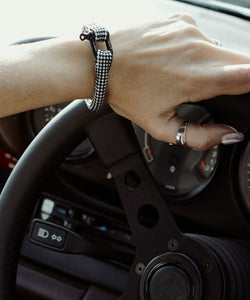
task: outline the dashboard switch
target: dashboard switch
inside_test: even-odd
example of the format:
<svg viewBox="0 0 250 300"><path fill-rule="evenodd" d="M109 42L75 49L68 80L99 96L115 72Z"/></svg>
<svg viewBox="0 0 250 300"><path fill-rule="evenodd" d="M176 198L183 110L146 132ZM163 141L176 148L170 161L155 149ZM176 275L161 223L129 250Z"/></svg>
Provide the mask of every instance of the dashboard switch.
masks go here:
<svg viewBox="0 0 250 300"><path fill-rule="evenodd" d="M120 244L116 247L112 243L111 245L101 238L100 242L92 237L88 238L87 236L80 235L76 233L68 228L46 221L39 219L33 219L30 227L29 236L29 241L37 245L54 251L66 253L86 254L91 256L106 257L110 258L110 253L124 254L124 250L120 249L122 248Z"/></svg>
<svg viewBox="0 0 250 300"><path fill-rule="evenodd" d="M54 248L62 249L64 246L67 235L66 231L53 224L47 223L49 222L44 222L39 220L35 220L32 225L33 225L31 229L30 240L38 242L40 244L45 244Z"/></svg>

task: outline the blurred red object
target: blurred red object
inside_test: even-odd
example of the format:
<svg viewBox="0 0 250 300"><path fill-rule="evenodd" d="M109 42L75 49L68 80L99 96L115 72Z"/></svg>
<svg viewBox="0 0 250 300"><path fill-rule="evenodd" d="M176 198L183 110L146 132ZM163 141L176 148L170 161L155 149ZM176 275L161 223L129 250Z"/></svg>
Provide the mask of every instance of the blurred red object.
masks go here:
<svg viewBox="0 0 250 300"><path fill-rule="evenodd" d="M0 148L0 167L3 167L9 169L13 169L15 166L17 162L17 159L10 154L4 150Z"/></svg>

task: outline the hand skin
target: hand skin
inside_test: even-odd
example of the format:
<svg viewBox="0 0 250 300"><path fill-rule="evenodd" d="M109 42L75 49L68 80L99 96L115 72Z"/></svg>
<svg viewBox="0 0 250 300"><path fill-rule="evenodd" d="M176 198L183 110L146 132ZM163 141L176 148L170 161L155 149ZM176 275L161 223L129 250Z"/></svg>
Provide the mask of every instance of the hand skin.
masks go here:
<svg viewBox="0 0 250 300"><path fill-rule="evenodd" d="M109 78L107 101L115 112L127 118L136 123L157 139L174 143L178 129L183 122L176 114L176 109L180 103L201 101L223 94L233 95L250 92L250 56L235 52L218 46L216 42L199 31L193 18L184 14L176 14L161 22L147 24L111 34L114 56ZM55 103L82 98L91 98L93 94L95 77L94 72L94 59L89 42L73 41L66 41L58 39L29 45L8 47L6 54L0 56L0 115L3 116ZM243 135L232 128L223 124L207 124L201 125L192 123L188 125L186 137L187 145L196 149L205 150L216 144L237 142L243 139Z"/></svg>

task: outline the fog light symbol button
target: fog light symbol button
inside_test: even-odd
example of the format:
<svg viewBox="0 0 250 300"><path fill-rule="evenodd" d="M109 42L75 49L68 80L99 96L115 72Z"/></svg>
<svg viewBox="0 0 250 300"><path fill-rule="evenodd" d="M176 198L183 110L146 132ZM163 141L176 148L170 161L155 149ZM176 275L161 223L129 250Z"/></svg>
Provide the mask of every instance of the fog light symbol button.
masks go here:
<svg viewBox="0 0 250 300"><path fill-rule="evenodd" d="M57 242L61 242L62 241L62 237L61 236L57 236Z"/></svg>
<svg viewBox="0 0 250 300"><path fill-rule="evenodd" d="M51 239L60 243L62 240L62 238L59 234L58 236L55 234L54 233L51 237Z"/></svg>

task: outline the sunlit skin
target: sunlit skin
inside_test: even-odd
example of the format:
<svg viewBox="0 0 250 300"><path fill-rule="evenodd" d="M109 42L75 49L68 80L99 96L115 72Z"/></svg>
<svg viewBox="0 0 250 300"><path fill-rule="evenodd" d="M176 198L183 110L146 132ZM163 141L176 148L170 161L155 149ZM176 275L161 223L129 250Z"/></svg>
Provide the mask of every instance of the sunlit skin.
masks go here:
<svg viewBox="0 0 250 300"><path fill-rule="evenodd" d="M111 32L111 39L114 52L114 56L109 78L107 101L116 112L136 123L157 139L174 143L178 129L183 122L176 114L176 108L181 103L199 101L223 94L233 95L245 93L250 91L250 57L218 46L216 42L202 33L197 27L194 19L190 16L183 14L176 14L161 22L150 23L120 31ZM94 58L88 41L56 39L30 45L6 47L5 51L1 48L0 61L0 115L4 116L55 103L82 98L91 98L93 94L95 77L94 70ZM227 125L221 124L209 124L201 125L190 123L187 129L186 136L187 146L204 150L222 142L226 144L237 142L243 140L243 135Z"/></svg>

